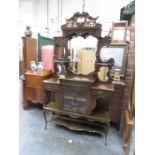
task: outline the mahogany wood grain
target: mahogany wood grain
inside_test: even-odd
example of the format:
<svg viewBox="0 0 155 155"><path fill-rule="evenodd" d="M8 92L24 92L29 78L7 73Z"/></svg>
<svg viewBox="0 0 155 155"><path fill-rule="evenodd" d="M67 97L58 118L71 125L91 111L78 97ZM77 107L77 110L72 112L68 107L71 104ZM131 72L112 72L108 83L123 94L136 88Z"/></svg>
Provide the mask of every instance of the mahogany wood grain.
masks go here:
<svg viewBox="0 0 155 155"><path fill-rule="evenodd" d="M25 89L24 89L25 91L24 96L25 94L24 109L28 109L28 101L31 101L33 103L38 103L42 104L43 102L43 87L42 82L43 80L48 78L51 77L52 73L52 71L45 71L47 70L41 71L34 71L28 70L25 74Z"/></svg>

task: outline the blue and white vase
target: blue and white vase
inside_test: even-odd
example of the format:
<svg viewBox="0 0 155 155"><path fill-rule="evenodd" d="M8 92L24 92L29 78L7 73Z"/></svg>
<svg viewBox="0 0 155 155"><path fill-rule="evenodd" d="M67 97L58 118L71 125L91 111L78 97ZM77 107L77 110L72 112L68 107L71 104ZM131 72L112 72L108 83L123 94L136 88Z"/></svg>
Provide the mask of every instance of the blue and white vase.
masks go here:
<svg viewBox="0 0 155 155"><path fill-rule="evenodd" d="M37 70L37 66L35 62L36 61L31 61L30 64L31 70L33 71Z"/></svg>
<svg viewBox="0 0 155 155"><path fill-rule="evenodd" d="M37 68L37 70L42 71L43 69L43 63L41 62L39 62Z"/></svg>

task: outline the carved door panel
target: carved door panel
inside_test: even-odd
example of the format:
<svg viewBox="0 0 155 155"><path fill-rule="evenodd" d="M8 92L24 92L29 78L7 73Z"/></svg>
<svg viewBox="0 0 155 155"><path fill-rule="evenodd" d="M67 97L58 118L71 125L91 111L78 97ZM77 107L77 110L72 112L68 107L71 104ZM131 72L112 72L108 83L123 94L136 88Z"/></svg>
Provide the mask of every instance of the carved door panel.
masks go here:
<svg viewBox="0 0 155 155"><path fill-rule="evenodd" d="M74 112L86 114L88 109L88 103L89 93L87 89L83 88L70 87L64 86L63 89L63 110L71 111Z"/></svg>

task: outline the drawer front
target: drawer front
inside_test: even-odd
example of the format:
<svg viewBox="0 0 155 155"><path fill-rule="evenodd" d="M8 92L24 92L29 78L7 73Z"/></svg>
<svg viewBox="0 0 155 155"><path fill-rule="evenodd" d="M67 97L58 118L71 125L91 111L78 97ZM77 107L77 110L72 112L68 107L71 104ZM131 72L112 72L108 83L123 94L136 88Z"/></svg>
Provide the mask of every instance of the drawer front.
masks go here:
<svg viewBox="0 0 155 155"><path fill-rule="evenodd" d="M107 95L112 95L114 93L110 91L100 90L91 90L91 94L94 96Z"/></svg>
<svg viewBox="0 0 155 155"><path fill-rule="evenodd" d="M91 87L91 83L85 82L69 81L65 80L61 80L60 83L65 86L71 86L78 87L82 87L87 88L85 87L90 88Z"/></svg>
<svg viewBox="0 0 155 155"><path fill-rule="evenodd" d="M26 76L26 86L29 87L41 88L42 86L42 78L41 77L33 76Z"/></svg>
<svg viewBox="0 0 155 155"><path fill-rule="evenodd" d="M87 110L87 103L85 99L85 101L83 100L76 100L65 98L64 97L64 102L63 109L66 110L74 112L81 113L85 114Z"/></svg>
<svg viewBox="0 0 155 155"><path fill-rule="evenodd" d="M60 87L60 85L47 83L43 83L43 86L45 90L46 90L59 89Z"/></svg>

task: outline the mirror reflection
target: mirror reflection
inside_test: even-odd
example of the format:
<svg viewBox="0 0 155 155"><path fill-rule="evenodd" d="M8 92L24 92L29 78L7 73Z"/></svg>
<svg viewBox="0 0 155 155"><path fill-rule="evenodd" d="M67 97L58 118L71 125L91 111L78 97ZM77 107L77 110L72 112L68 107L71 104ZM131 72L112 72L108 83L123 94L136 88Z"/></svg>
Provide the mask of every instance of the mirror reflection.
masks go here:
<svg viewBox="0 0 155 155"><path fill-rule="evenodd" d="M100 69L98 73L98 78L101 82L106 81L108 81L107 72L108 74L109 68L106 66L102 66L104 67L100 67Z"/></svg>
<svg viewBox="0 0 155 155"><path fill-rule="evenodd" d="M86 38L84 38L79 36L77 37L72 39L68 42L68 46L70 54L70 58L69 56L70 62L70 68L73 73L87 75L95 70L96 53L97 49L98 41L95 37L91 36L89 36Z"/></svg>
<svg viewBox="0 0 155 155"><path fill-rule="evenodd" d="M115 62L113 68L113 69L118 68L116 69L121 69L123 64L124 47L103 47L100 52L100 57L102 62L106 61L111 58L113 58Z"/></svg>

